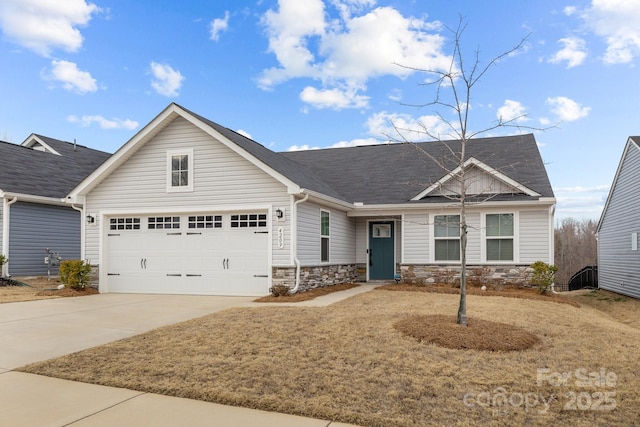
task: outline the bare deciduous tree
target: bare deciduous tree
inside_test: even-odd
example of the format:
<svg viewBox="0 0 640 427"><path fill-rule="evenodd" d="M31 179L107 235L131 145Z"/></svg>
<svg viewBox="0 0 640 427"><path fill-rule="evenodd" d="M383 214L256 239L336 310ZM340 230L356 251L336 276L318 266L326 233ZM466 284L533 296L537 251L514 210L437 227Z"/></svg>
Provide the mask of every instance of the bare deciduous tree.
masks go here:
<svg viewBox="0 0 640 427"><path fill-rule="evenodd" d="M410 133L415 133L416 129L406 129L392 124L398 136L391 139L411 144L445 171L453 184L448 189L456 188L455 196L447 195L459 203L460 221L460 299L457 317L457 324L467 325L466 302L466 255L468 226L466 216L468 203L478 203L482 201L475 197L472 202L468 198L469 181L466 155L467 146L472 139L498 128L511 127L534 129L520 124L523 115L504 119L500 117L497 121L479 130L473 130L469 128L472 95L476 86L489 70L501 60L521 49L528 38L523 38L514 47L494 57L485 64L481 61L479 49L476 49L471 62L467 63L462 47L462 36L467 26L461 18L456 28L447 28L452 34L452 50L451 59L448 69L441 70L433 69L422 69L398 65L411 70L427 74L436 78L420 85L432 87L435 92L433 100L427 103L412 106L419 108L432 107L440 121L445 124L449 131L445 136L422 123L418 132L426 138L441 142L446 148L448 160L436 158L412 142L413 138L405 137ZM451 168L451 159L455 166ZM442 111L449 112L446 116Z"/></svg>
<svg viewBox="0 0 640 427"><path fill-rule="evenodd" d="M573 218L563 218L556 226L554 231L555 245L555 262L558 267L558 271L556 275L556 279L558 283L568 283L572 276L584 267L597 264L597 242L596 237L597 221L590 219L579 221Z"/></svg>

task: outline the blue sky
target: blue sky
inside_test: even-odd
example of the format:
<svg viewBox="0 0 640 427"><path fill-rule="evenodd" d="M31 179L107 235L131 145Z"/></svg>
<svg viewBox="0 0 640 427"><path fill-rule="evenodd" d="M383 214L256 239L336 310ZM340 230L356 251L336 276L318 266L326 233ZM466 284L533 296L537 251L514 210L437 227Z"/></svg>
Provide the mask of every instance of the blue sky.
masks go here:
<svg viewBox="0 0 640 427"><path fill-rule="evenodd" d="M440 69L450 62L452 37L447 28L456 27L461 16L467 25L462 41L468 62L477 48L483 64L527 38L522 48L497 63L474 88L471 105L472 131L492 126L498 118L520 117L518 123L529 128L552 128L535 132L558 202L556 218L598 219L628 135L639 135L638 121L640 34L640 0L605 0L579 1L533 0L480 2L472 0L395 1L373 0L283 0L227 1L3 0L0 4L0 140L20 143L33 132L113 153L172 101L248 136L276 151L383 143L393 131L389 124L412 129L425 125L436 130L442 127L433 107L416 108L406 104L424 104L434 99L433 86L422 85L434 77L397 64L420 69ZM512 128L491 131L487 136L518 132ZM446 119L450 112L438 110Z"/></svg>

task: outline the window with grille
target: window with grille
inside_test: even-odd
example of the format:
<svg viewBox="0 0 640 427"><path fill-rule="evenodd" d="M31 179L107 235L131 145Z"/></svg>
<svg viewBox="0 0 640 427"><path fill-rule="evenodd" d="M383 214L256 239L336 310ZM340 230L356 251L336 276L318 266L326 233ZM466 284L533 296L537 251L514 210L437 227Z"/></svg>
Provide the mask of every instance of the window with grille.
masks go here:
<svg viewBox="0 0 640 427"><path fill-rule="evenodd" d="M201 229L218 228L222 228L222 215L201 215L197 216L188 216L188 229Z"/></svg>
<svg viewBox="0 0 640 427"><path fill-rule="evenodd" d="M132 217L119 217L117 218L110 218L109 223L109 229L113 231L114 230L140 230L140 218Z"/></svg>
<svg viewBox="0 0 640 427"><path fill-rule="evenodd" d="M230 224L232 228L244 228L267 227L267 214L232 214L230 220Z"/></svg>
<svg viewBox="0 0 640 427"><path fill-rule="evenodd" d="M152 230L155 229L180 229L180 217L176 216L167 216L163 217L148 217L148 229Z"/></svg>

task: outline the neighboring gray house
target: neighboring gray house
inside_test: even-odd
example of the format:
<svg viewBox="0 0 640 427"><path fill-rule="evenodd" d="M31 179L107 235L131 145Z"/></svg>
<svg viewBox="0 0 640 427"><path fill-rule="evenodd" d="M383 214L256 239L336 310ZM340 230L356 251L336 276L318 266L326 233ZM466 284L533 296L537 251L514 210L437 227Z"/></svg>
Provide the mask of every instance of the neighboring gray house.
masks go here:
<svg viewBox="0 0 640 427"><path fill-rule="evenodd" d="M625 147L597 228L598 244L598 281L601 288L640 299L640 252L638 246L638 235L640 231L640 136L630 136Z"/></svg>
<svg viewBox="0 0 640 427"><path fill-rule="evenodd" d="M80 259L80 248L81 212L65 202L65 196L69 191L110 156L110 154L40 135L32 134L20 145L0 141L0 252L9 258L9 263L4 266L3 274L16 276L35 275L46 275L48 267L44 262L47 248L60 253L63 259ZM58 270L54 268L51 273L56 274Z"/></svg>
<svg viewBox="0 0 640 427"><path fill-rule="evenodd" d="M250 139L172 103L69 194L68 201L83 206L85 220L82 235L83 257L99 266L100 292L113 292L240 295L263 295L275 283L301 289L353 280L393 279L395 273L411 270L418 276L428 277L452 270L459 264L458 204L446 197L451 193L450 175L409 144L400 144L276 153ZM468 262L471 267L486 267L492 278L525 281L527 267L536 260L552 263L555 199L533 135L475 139L469 144L466 164L470 196L482 194L483 203L468 205ZM441 142L419 143L419 147L446 162L450 153ZM460 144L454 141L448 144L453 149Z"/></svg>

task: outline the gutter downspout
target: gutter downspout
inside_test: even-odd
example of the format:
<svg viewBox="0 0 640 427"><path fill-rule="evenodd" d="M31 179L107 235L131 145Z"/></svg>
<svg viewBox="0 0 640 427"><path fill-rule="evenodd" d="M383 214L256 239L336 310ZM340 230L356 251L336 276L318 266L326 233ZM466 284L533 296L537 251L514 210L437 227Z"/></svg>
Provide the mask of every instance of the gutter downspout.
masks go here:
<svg viewBox="0 0 640 427"><path fill-rule="evenodd" d="M305 193L303 198L298 200L294 202L294 212L292 216L292 229L296 229L295 237L292 241L292 249L294 256L294 261L296 268L296 273L295 286L288 293L293 294L298 291L300 284L300 272L301 268L300 266L300 262L297 256L297 220L298 214L297 209L297 205L304 202L309 198L309 194Z"/></svg>
<svg viewBox="0 0 640 427"><path fill-rule="evenodd" d="M9 223L10 211L9 207L13 204L18 201L18 197L14 195L13 199L9 200L3 197L3 207L2 214L3 212L2 237L2 247L0 253L4 255L9 259ZM10 277L8 269L8 263L3 265L0 274L3 277Z"/></svg>
<svg viewBox="0 0 640 427"><path fill-rule="evenodd" d="M84 206L80 207L79 207L72 203L71 206L74 210L79 211L81 215L81 254L80 258L81 260L85 260L85 237L86 229L85 231L86 225L86 220L84 212Z"/></svg>
<svg viewBox="0 0 640 427"><path fill-rule="evenodd" d="M549 264L554 265L555 263L555 237L554 233L555 227L555 202L549 209L550 234L549 238L550 244L550 252L549 257L550 261ZM559 294L555 289L555 281L551 286L551 291L555 294Z"/></svg>

